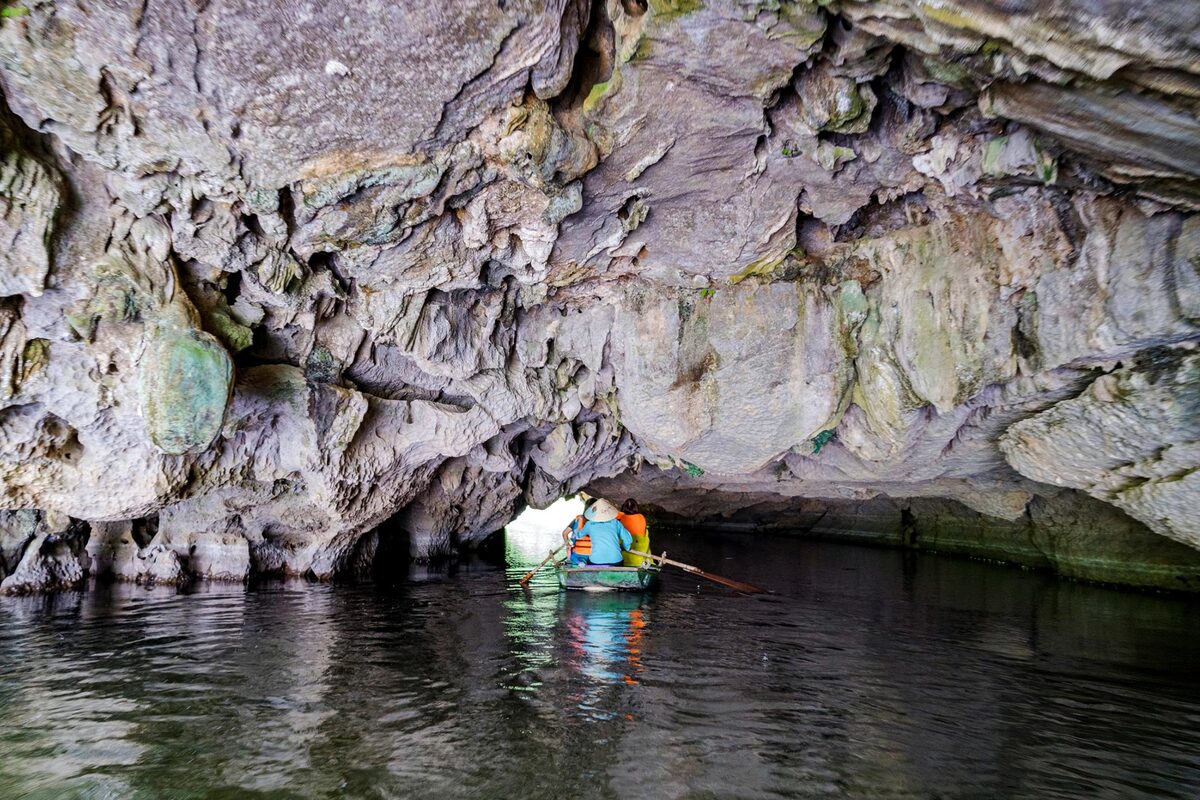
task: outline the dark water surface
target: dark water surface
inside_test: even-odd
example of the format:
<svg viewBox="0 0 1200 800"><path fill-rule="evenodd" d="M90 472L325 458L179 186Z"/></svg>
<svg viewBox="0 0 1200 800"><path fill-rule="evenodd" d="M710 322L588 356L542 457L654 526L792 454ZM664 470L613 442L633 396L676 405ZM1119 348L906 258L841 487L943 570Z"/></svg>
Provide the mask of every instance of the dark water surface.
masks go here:
<svg viewBox="0 0 1200 800"><path fill-rule="evenodd" d="M559 594L548 574L526 596L515 581L545 550L545 541L509 535L507 569L478 565L393 586L268 585L251 590L209 587L190 593L117 586L57 598L0 599L0 798L668 798L860 797L865 798L1195 798L1200 795L1200 602L1084 586L1002 567L891 551L782 539L656 537L655 549L780 591L775 597L740 597L676 573L652 596Z"/></svg>

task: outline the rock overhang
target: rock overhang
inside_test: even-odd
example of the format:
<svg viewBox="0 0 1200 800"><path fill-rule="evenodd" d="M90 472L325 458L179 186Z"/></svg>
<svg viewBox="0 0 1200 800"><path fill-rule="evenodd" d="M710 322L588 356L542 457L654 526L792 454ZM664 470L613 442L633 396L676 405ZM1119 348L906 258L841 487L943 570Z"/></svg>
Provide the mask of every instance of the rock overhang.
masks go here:
<svg viewBox="0 0 1200 800"><path fill-rule="evenodd" d="M1165 537L1196 544L1191 350L1200 338L1200 238L1197 234L1196 20L1182 4L1099 4L1074 0L1016 7L988 2L693 3L556 1L419 9L373 2L211 3L196 11L143 3L37 5L0 24L8 210L3 221L15 244L0 265L4 440L0 448L0 505L12 510L10 556L70 517L95 523L90 549L118 576L243 578L252 572L330 575L370 557L381 523L409 531L418 557L496 531L525 504L543 506L584 486L616 486L678 511L670 496L703 496L698 519L776 511L890 502L893 529L915 520L948 547L951 527L995 529L993 555L1077 539L1100 560L1108 545L1063 523L1090 496L1133 516L1088 506L1078 530L1106 519L1126 545ZM156 517L153 543L137 543L122 527Z"/></svg>

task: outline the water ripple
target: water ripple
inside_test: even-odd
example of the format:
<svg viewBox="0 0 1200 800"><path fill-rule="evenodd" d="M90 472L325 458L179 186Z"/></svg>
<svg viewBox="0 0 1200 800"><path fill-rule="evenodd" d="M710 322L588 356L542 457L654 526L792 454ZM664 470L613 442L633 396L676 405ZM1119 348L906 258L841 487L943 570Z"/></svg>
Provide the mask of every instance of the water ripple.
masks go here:
<svg viewBox="0 0 1200 800"><path fill-rule="evenodd" d="M596 797L777 798L781 797L948 798L1035 797L1194 798L1200 781L1200 610L1195 602L1097 589L979 564L780 539L755 558L749 540L731 561L729 545L679 537L666 547L682 559L718 565L780 594L744 599L680 574L655 595L561 595L547 572L526 592L515 581L541 557L511 552L509 568L473 568L387 587L269 584L250 590L212 586L193 592L113 586L93 593L0 600L0 798L315 798Z"/></svg>

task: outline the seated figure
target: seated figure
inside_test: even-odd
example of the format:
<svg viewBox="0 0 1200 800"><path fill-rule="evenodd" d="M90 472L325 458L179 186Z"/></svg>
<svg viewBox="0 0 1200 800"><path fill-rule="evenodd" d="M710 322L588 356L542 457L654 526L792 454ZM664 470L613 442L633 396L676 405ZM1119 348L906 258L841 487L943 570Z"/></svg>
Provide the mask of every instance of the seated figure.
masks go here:
<svg viewBox="0 0 1200 800"><path fill-rule="evenodd" d="M617 519L631 534L633 543L629 549L646 553L650 552L650 546L646 518L640 511L640 507L635 499L629 498L623 503ZM625 566L641 566L646 559L641 556L625 553L623 560Z"/></svg>
<svg viewBox="0 0 1200 800"><path fill-rule="evenodd" d="M590 553L587 560L590 565L614 566L623 564L623 551L632 546L633 542L631 534L617 519L618 511L611 503L603 499L599 499L585 511L586 529L590 542Z"/></svg>
<svg viewBox="0 0 1200 800"><path fill-rule="evenodd" d="M587 523L586 515L588 510L596 503L597 498L590 498L585 502L584 513L575 517L573 521L562 532L564 544L568 549L568 557L570 566L581 566L586 564L591 553L591 540L589 535L582 531Z"/></svg>

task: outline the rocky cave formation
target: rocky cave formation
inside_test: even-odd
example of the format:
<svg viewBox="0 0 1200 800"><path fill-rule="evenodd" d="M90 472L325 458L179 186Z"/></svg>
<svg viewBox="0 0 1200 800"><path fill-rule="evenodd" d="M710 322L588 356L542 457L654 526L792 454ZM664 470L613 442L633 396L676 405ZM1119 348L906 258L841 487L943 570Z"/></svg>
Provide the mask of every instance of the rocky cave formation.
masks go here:
<svg viewBox="0 0 1200 800"><path fill-rule="evenodd" d="M327 578L366 567L402 541L420 558L493 533L518 512L584 488L653 503L661 520L864 538L1045 566L1078 577L1160 588L1200 590L1200 17L1193 0L472 0L444 5L345 0L8 0L0 11L0 238L0 588L9 593L76 585L89 573L145 582L281 574Z"/></svg>

